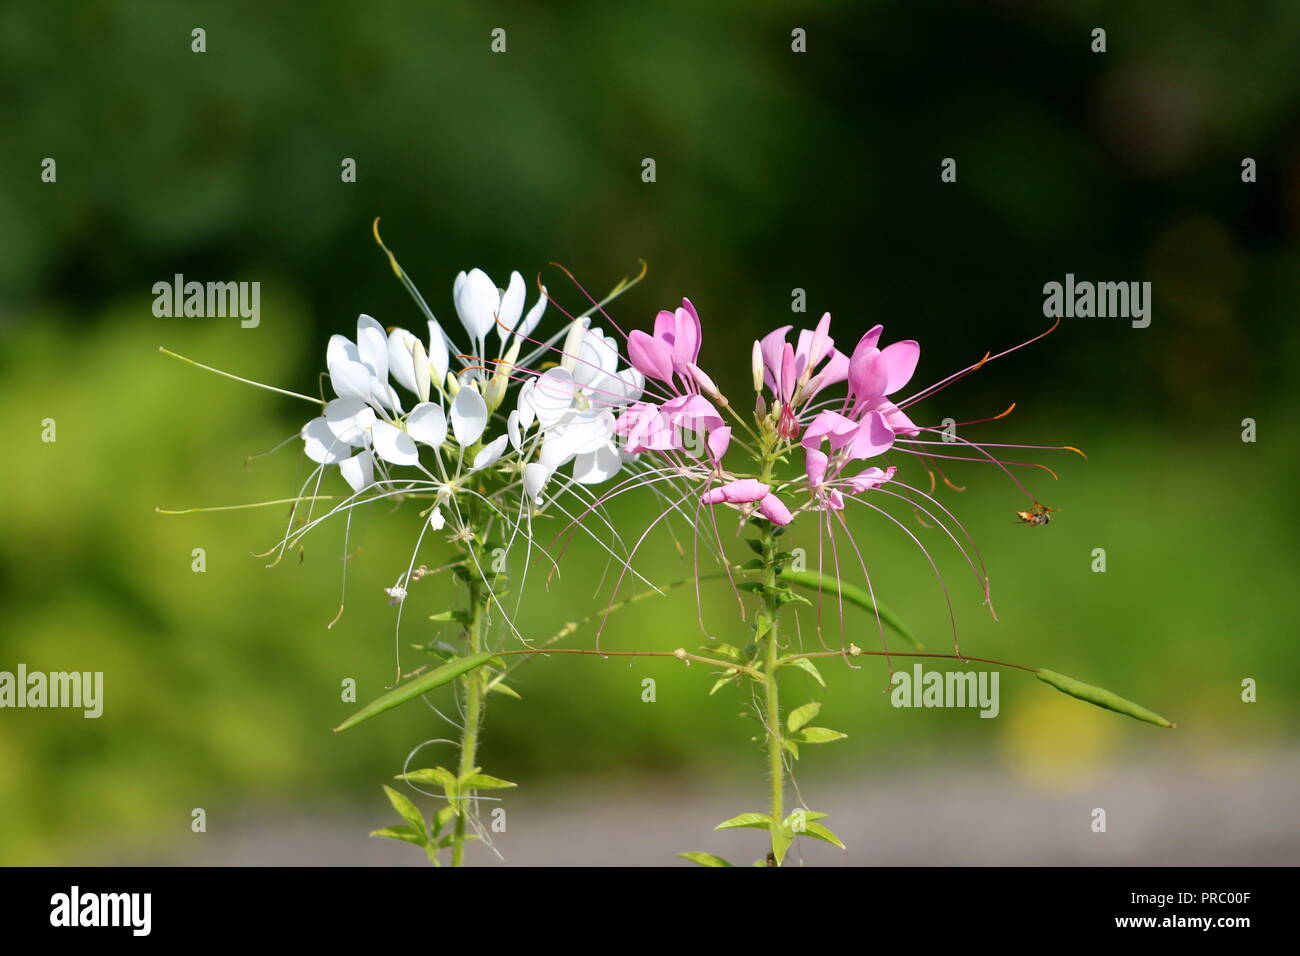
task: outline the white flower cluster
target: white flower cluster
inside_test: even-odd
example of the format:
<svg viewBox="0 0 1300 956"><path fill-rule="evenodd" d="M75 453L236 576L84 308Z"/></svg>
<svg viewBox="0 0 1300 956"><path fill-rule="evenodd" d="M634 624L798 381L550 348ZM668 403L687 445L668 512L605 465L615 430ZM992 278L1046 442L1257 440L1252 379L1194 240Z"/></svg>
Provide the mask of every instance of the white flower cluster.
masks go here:
<svg viewBox="0 0 1300 956"><path fill-rule="evenodd" d="M632 456L616 447L613 422L619 409L640 399L645 380L639 371L621 365L617 342L584 319L570 321L562 348L531 339L546 309L545 288L525 315L525 283L516 271L503 291L480 269L459 273L453 287L454 306L470 342L470 352L459 350L436 320L429 318L427 343L402 327L386 330L368 314L359 316L355 342L339 334L330 338L325 361L335 396L301 431L306 456L323 467L334 465L357 494L379 481L393 482L401 478L394 468L415 468L440 489L441 501L455 494L467 476L493 468L503 476L502 487L520 487L530 501L541 505L546 487L558 470L572 462L571 479L587 485L612 478ZM550 352L554 366L539 374L527 366ZM496 359L488 360L485 352L494 327L497 333ZM416 398L408 412L394 383ZM504 421L504 432L489 438L493 421ZM445 522L439 507L430 516L435 528ZM503 415L501 409L512 394L516 405ZM526 344L531 354L519 361Z"/></svg>

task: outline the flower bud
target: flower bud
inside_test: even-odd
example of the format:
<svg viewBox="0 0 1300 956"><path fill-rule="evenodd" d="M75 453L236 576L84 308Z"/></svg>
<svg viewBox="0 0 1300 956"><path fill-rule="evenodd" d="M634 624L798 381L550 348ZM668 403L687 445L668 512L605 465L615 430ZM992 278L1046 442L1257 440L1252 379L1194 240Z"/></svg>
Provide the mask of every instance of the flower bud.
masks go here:
<svg viewBox="0 0 1300 956"><path fill-rule="evenodd" d="M753 378L754 390L761 393L764 382L764 364L760 341L754 341L751 356L751 366Z"/></svg>

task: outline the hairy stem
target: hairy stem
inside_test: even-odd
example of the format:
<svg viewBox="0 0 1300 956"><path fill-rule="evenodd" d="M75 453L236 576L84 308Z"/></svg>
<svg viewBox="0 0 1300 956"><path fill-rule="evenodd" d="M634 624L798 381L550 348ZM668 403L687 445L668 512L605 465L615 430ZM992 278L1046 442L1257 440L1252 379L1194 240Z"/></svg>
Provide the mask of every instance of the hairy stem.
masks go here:
<svg viewBox="0 0 1300 956"><path fill-rule="evenodd" d="M475 769L479 731L482 719L484 690L482 674L476 669L461 678L465 691L464 720L461 739L458 779L463 780ZM469 586L469 618L466 629L469 655L480 653L482 644L481 625L485 602L481 582L471 579ZM458 794L457 809L452 842L452 867L463 867L467 817L471 811L472 790Z"/></svg>

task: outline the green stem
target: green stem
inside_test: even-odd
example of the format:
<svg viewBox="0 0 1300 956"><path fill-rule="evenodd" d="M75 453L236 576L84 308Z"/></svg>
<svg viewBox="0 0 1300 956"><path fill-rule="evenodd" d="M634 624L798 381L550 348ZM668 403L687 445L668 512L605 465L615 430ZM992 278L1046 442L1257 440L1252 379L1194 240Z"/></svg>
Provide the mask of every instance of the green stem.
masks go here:
<svg viewBox="0 0 1300 956"><path fill-rule="evenodd" d="M760 536L763 551L764 599L768 628L765 638L764 694L765 700L765 724L767 739L770 792L770 817L773 827L777 827L783 819L784 777L783 745L781 729L778 679L779 637L777 587L777 539L774 527L770 522L764 522ZM772 467L771 458L764 458L761 481L770 484ZM769 866L780 866L773 852L768 857Z"/></svg>
<svg viewBox="0 0 1300 956"><path fill-rule="evenodd" d="M484 690L481 671L475 670L464 676L465 698L464 722L461 739L458 779L463 780L470 776L476 765L479 730L482 719ZM481 652L481 624L484 605L482 586L479 581L472 579L469 585L469 618L466 629L468 644L468 654L473 655ZM452 867L463 866L467 819L471 809L470 804L473 794L473 790L459 794L452 843Z"/></svg>

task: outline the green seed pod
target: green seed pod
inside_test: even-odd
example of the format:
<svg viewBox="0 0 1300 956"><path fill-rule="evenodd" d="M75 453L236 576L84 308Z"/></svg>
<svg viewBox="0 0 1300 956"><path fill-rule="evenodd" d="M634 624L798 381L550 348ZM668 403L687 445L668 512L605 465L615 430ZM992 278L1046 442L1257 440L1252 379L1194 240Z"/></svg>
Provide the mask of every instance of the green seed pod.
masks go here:
<svg viewBox="0 0 1300 956"><path fill-rule="evenodd" d="M1177 726L1161 716L1133 702L1123 698L1103 688L1087 684L1056 672L1046 669L1039 669L1034 672L1037 678L1066 694L1097 706L1166 728L1173 728Z"/></svg>

